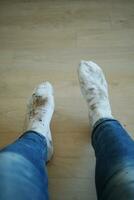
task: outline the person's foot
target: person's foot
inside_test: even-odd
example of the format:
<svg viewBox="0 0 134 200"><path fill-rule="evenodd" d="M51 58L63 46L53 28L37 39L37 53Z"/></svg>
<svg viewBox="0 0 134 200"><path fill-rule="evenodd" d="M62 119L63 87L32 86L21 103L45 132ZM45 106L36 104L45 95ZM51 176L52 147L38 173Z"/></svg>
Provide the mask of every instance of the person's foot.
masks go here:
<svg viewBox="0 0 134 200"><path fill-rule="evenodd" d="M48 151L47 160L50 160L52 156L53 152L53 146L51 133L50 128L50 123L54 110L54 104L53 89L52 85L48 82L45 82L41 84L36 87L29 101L28 106L28 116L29 120L27 130L32 130L37 132L44 136L46 139Z"/></svg>
<svg viewBox="0 0 134 200"><path fill-rule="evenodd" d="M89 120L92 127L99 119L104 118L113 118L111 113L111 109L108 96L108 90L107 83L102 70L101 69L98 65L91 61L86 61L82 60L79 66L78 70L78 74L81 90L82 93L87 102L88 106L89 114Z"/></svg>

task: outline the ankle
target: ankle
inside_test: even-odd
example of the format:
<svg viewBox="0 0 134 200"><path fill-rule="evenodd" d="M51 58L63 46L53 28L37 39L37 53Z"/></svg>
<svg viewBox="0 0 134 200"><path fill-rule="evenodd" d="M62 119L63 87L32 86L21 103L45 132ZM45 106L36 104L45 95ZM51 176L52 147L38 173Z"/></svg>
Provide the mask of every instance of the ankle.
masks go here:
<svg viewBox="0 0 134 200"><path fill-rule="evenodd" d="M93 127L95 123L99 120L103 118L108 118L113 119L112 112L111 114L111 109L107 107L107 108L104 109L100 108L96 108L96 109L92 111L90 109L89 114L89 122L91 126L92 127Z"/></svg>

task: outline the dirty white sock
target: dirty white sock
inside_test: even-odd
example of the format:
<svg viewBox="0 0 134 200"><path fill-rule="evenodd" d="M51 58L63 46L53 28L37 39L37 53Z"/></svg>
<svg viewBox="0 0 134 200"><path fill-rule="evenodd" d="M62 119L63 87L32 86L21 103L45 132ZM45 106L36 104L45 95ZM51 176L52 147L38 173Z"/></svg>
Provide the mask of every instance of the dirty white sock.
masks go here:
<svg viewBox="0 0 134 200"><path fill-rule="evenodd" d="M104 118L113 118L111 113L111 109L108 96L108 90L107 83L102 70L101 69L98 65L91 61L86 61L82 60L79 66L78 70L78 74L81 90L82 93L87 102L88 105L89 117L90 124L93 128L93 126L99 119Z"/></svg>
<svg viewBox="0 0 134 200"><path fill-rule="evenodd" d="M52 86L49 82L45 82L36 87L29 101L28 106L28 116L29 120L28 123L27 130L32 130L37 132L44 136L46 138L48 150L48 160L50 160L53 153L53 149L52 138L50 128L50 124L51 120L54 110L54 103L53 90Z"/></svg>

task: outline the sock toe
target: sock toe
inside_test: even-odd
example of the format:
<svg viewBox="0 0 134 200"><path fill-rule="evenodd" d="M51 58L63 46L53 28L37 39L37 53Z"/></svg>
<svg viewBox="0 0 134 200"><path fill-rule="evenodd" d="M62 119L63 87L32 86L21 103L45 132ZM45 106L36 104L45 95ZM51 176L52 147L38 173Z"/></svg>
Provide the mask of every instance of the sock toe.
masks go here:
<svg viewBox="0 0 134 200"><path fill-rule="evenodd" d="M45 98L46 97L51 96L49 95L53 95L53 89L52 85L48 82L45 82L41 83L41 84L36 87L38 88L35 88L33 94L37 96L41 96Z"/></svg>

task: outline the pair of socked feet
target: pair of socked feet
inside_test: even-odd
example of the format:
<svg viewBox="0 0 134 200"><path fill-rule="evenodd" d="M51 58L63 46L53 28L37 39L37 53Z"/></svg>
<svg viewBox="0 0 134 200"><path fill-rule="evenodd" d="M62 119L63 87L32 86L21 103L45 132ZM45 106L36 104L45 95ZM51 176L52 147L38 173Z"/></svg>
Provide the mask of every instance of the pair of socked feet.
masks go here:
<svg viewBox="0 0 134 200"><path fill-rule="evenodd" d="M87 102L89 114L89 121L92 128L94 125L99 119L104 118L112 118L111 109L108 96L108 90L107 83L102 70L101 69L98 65L91 61L81 61L81 62L78 69L78 76L82 93ZM53 146L51 133L50 128L50 124L51 120L54 110L54 102L53 89L52 85L48 82L43 82L45 83L40 84L34 91L29 102L29 109L28 116L29 120L27 130L32 130L37 132L44 136L46 138L48 151L47 159L50 160L52 156L53 152Z"/></svg>

